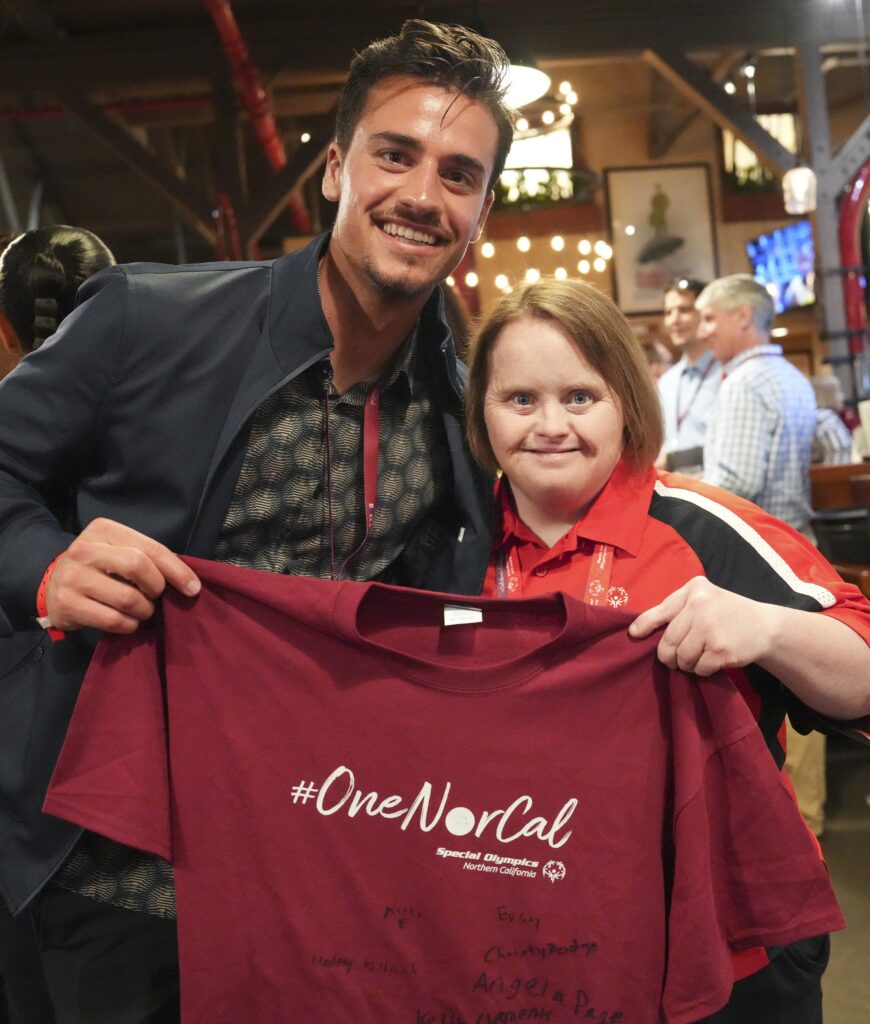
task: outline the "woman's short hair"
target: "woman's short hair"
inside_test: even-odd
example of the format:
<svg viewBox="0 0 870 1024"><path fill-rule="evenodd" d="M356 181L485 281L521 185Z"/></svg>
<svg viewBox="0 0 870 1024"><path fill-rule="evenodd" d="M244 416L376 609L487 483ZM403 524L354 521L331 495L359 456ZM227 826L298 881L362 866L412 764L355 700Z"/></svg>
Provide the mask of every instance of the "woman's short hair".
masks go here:
<svg viewBox="0 0 870 1024"><path fill-rule="evenodd" d="M74 308L77 290L84 281L98 271L115 264L114 256L102 240L88 230L64 225L56 225L25 232L12 239L0 255L0 309L14 329L25 353L39 347L57 328L60 323Z"/></svg>
<svg viewBox="0 0 870 1024"><path fill-rule="evenodd" d="M715 280L705 287L696 300L696 306L699 310L711 305L729 312L743 305L748 305L752 311L753 322L761 332L768 333L773 322L776 312L773 299L767 289L748 274L733 274Z"/></svg>
<svg viewBox="0 0 870 1024"><path fill-rule="evenodd" d="M628 322L613 302L595 287L578 281L563 281L547 278L506 295L481 323L474 334L469 349L469 375L466 390L466 428L470 450L480 464L493 472L499 467L488 438L485 420L485 397L489 382L491 357L500 333L511 323L525 317L532 317L553 322L565 332L585 360L606 382L616 399L624 420L624 456L629 464L637 468L652 466L663 443L663 428L658 395L649 373L644 353Z"/></svg>

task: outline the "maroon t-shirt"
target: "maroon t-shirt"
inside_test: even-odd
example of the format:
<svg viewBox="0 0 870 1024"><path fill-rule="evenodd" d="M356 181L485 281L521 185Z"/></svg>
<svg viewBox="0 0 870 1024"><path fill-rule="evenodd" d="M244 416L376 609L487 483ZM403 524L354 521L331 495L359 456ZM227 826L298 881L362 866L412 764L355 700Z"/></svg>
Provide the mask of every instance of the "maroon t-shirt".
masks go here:
<svg viewBox="0 0 870 1024"><path fill-rule="evenodd" d="M723 675L702 681L667 669L655 658L656 638L632 641L625 632L632 616L587 606L561 593L525 601L456 598L371 584L289 578L191 559L205 586L195 601L167 593L161 622L101 643L83 688L45 806L46 811L173 861L176 876L183 1012L185 1024L304 1024L507 1024L514 1021L687 1024L720 1009L730 995L730 949L785 943L844 925L824 869L744 702ZM483 620L445 626L445 606L448 616Z"/></svg>

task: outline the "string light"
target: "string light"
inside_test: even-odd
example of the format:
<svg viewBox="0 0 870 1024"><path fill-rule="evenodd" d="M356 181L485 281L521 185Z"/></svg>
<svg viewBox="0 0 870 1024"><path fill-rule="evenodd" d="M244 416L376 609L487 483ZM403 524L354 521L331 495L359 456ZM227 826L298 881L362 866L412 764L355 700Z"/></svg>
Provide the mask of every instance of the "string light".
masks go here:
<svg viewBox="0 0 870 1024"><path fill-rule="evenodd" d="M555 113L551 110L546 110L542 113L541 118L542 122L546 125L552 125L555 120Z"/></svg>
<svg viewBox="0 0 870 1024"><path fill-rule="evenodd" d="M625 228L625 234L628 236L632 236L636 233L636 229L634 225L627 225Z"/></svg>
<svg viewBox="0 0 870 1024"><path fill-rule="evenodd" d="M300 140L303 144L307 143L311 140L311 136L309 132L305 132L300 135Z"/></svg>
<svg viewBox="0 0 870 1024"><path fill-rule="evenodd" d="M450 287L454 287L456 283L452 275L448 275L445 280L445 283Z"/></svg>
<svg viewBox="0 0 870 1024"><path fill-rule="evenodd" d="M474 271L468 272L465 277L465 284L469 287L473 288L477 286L479 281L478 275Z"/></svg>
<svg viewBox="0 0 870 1024"><path fill-rule="evenodd" d="M605 259L599 256L595 260L593 264L594 270L599 273L603 272L607 268L607 263Z"/></svg>
<svg viewBox="0 0 870 1024"><path fill-rule="evenodd" d="M589 260L583 259L578 262L578 270L581 275L587 275L590 271L590 265Z"/></svg>
<svg viewBox="0 0 870 1024"><path fill-rule="evenodd" d="M481 247L481 255L486 258L492 258L495 253L495 249L494 244L488 241L483 243Z"/></svg>
<svg viewBox="0 0 870 1024"><path fill-rule="evenodd" d="M592 250L592 246L588 239L584 239L579 242L577 247L578 251L581 255L588 255Z"/></svg>
<svg viewBox="0 0 870 1024"><path fill-rule="evenodd" d="M525 273L524 278L527 283L532 284L537 283L541 277L540 271L536 268L528 268Z"/></svg>
<svg viewBox="0 0 870 1024"><path fill-rule="evenodd" d="M560 266L555 269L554 273L554 277L558 280L562 281L567 279L568 275L566 268Z"/></svg>
<svg viewBox="0 0 870 1024"><path fill-rule="evenodd" d="M732 80L728 79L724 84L724 91L729 95L734 95L736 92L736 86Z"/></svg>
<svg viewBox="0 0 870 1024"><path fill-rule="evenodd" d="M565 242L563 236L557 235L552 238L550 243L553 250L557 252L561 252L565 246Z"/></svg>
<svg viewBox="0 0 870 1024"><path fill-rule="evenodd" d="M529 121L525 118L519 118L516 122L516 131L522 133L528 131L529 127Z"/></svg>
<svg viewBox="0 0 870 1024"><path fill-rule="evenodd" d="M495 278L495 284L498 289L503 290L508 286L509 282L508 277L504 274L498 274Z"/></svg>
<svg viewBox="0 0 870 1024"><path fill-rule="evenodd" d="M517 248L519 251L524 253L530 251L531 245L529 238L525 236L520 236L516 242Z"/></svg>
<svg viewBox="0 0 870 1024"><path fill-rule="evenodd" d="M564 80L559 84L558 90L561 95L567 95L572 91L572 87L570 81Z"/></svg>
<svg viewBox="0 0 870 1024"><path fill-rule="evenodd" d="M609 244L602 240L598 240L594 246L594 251L600 258L609 259L612 255L612 250Z"/></svg>

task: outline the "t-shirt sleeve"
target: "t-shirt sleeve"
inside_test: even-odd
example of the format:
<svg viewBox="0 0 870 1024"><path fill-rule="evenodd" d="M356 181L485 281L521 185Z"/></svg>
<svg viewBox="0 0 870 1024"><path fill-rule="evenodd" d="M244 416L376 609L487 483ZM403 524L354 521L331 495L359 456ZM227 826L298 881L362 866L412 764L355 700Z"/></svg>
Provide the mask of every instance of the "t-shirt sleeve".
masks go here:
<svg viewBox="0 0 870 1024"><path fill-rule="evenodd" d="M742 698L723 675L701 680L672 672L671 685L674 763L673 873L668 925L668 963L663 1002L669 1021L693 1021L715 1012L727 999L733 982L731 952L753 947L781 945L845 927L824 864Z"/></svg>
<svg viewBox="0 0 870 1024"><path fill-rule="evenodd" d="M42 810L129 846L172 860L163 671L158 624L152 619L130 636L106 635L98 646L80 692L71 723Z"/></svg>

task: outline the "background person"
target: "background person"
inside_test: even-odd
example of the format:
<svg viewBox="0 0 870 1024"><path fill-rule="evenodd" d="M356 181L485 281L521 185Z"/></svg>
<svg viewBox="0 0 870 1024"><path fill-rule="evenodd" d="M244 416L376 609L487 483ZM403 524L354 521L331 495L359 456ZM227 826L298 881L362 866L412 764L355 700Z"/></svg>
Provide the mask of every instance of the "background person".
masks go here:
<svg viewBox="0 0 870 1024"><path fill-rule="evenodd" d="M472 451L486 469L501 468L495 548L482 592L488 596L531 597L559 589L638 614L629 631L639 637L663 628L657 654L667 665L706 675L725 668L747 701L779 766L785 756L778 737L786 710L804 728L836 728L836 722L870 714L870 604L857 589L844 583L810 543L756 506L715 488L652 468L663 430L641 350L627 323L612 302L590 285L548 279L506 296L481 325L472 345L467 396L467 431ZM718 1024L820 1024L821 976L827 961L826 935L772 953L758 948L734 954L735 987L729 1005L710 1019Z"/></svg>
<svg viewBox="0 0 870 1024"><path fill-rule="evenodd" d="M815 397L809 381L784 358L782 347L770 342L770 330L775 314L774 302L765 288L748 275L740 274L717 279L704 289L695 302L701 314L700 332L721 364L725 376L714 407L704 449L704 481L752 501L801 532L808 533L811 512L809 470L816 417Z"/></svg>
<svg viewBox="0 0 870 1024"><path fill-rule="evenodd" d="M649 371L654 381L659 380L664 373L673 366L673 358L669 350L660 340L645 340L641 344L648 365Z"/></svg>
<svg viewBox="0 0 870 1024"><path fill-rule="evenodd" d="M175 267L140 265L116 268L82 288L79 306L52 343L35 352L0 387L0 609L15 633L0 644L0 671L8 671L19 698L8 711L15 742L0 748L0 805L15 827L0 823L0 868L4 892L16 911L33 896L49 981L64 991L64 1023L103 1020L118 1024L177 1020L178 990L172 875L166 863L69 828L38 810L93 646L93 629L129 634L150 616L165 585L195 595L199 582L174 551L290 574L393 582L474 593L488 561L491 481L474 468L463 445L461 395L464 375L442 316L438 287L480 235L513 136L513 114L502 102L507 59L499 46L467 29L411 20L393 37L377 41L354 58L341 97L321 191L338 206L333 232L274 262ZM73 491L75 519L67 531L51 512L55 493ZM52 645L33 626L37 608L44 624L68 637Z"/></svg>
<svg viewBox="0 0 870 1024"><path fill-rule="evenodd" d="M73 308L78 287L87 278L115 263L113 255L101 239L86 229L64 225L55 225L28 231L5 241L0 262L0 377L17 366L23 357L47 340ZM11 1021L32 1024L53 1024L54 1016L40 961L32 919L26 914L14 919L0 902L0 988L4 989ZM0 1004L0 1020L4 1014Z"/></svg>
<svg viewBox="0 0 870 1024"><path fill-rule="evenodd" d="M703 450L710 415L721 381L721 367L710 351L708 342L699 336L700 313L695 307L695 300L706 285L697 279L682 277L674 280L665 291L663 303L663 323L672 344L681 355L676 364L658 380L658 392L663 415L665 435L662 451L665 458L661 460L662 468L696 470L701 466Z"/></svg>
<svg viewBox="0 0 870 1024"><path fill-rule="evenodd" d="M73 310L79 285L99 271L115 265L114 255L100 238L86 229L65 225L53 225L28 231L12 238L0 254L0 343L9 369L14 368L26 354L40 347L57 329L59 325Z"/></svg>

